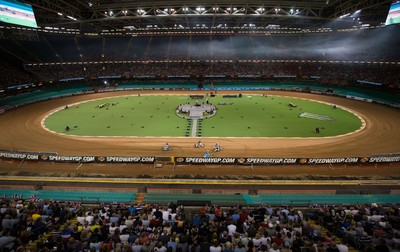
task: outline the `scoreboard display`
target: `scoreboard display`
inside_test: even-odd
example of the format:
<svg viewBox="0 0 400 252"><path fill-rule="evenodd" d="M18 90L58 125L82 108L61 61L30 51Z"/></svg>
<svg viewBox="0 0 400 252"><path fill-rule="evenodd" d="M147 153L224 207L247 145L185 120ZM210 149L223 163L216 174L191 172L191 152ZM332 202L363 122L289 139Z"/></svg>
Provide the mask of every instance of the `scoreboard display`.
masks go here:
<svg viewBox="0 0 400 252"><path fill-rule="evenodd" d="M0 0L0 21L3 22L17 25L30 27L37 28L37 25L34 13L31 5L23 3L18 1L12 0Z"/></svg>

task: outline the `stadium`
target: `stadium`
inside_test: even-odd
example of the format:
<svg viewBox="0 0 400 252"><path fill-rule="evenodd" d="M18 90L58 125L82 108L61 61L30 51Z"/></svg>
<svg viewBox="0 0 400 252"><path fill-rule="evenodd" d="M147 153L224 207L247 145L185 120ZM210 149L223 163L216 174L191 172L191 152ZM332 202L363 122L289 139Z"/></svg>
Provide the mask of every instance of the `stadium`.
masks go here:
<svg viewBox="0 0 400 252"><path fill-rule="evenodd" d="M2 232L1 251L156 251L160 250L205 251L340 251L356 250L395 251L399 250L400 134L400 100L399 1L343 0L219 2L207 1L126 1L0 0L0 131L0 181ZM34 218L34 232L28 231L28 220ZM89 238L82 238L83 228L88 223Z"/></svg>

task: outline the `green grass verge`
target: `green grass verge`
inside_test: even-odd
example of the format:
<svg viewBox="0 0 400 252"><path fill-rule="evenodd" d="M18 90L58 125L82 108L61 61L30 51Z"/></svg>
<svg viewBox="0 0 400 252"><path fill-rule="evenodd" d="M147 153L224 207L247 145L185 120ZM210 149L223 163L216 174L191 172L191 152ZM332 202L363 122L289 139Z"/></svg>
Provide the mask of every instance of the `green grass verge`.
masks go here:
<svg viewBox="0 0 400 252"><path fill-rule="evenodd" d="M319 137L340 135L355 131L361 127L361 122L354 114L339 108L333 110L332 105L294 98L273 96L264 97L260 96L244 96L240 98L224 98L219 96L212 98L208 97L209 101L215 105L218 109L215 116L201 121L202 137ZM188 129L188 121L177 116L175 110L180 104L188 102L195 103L187 96L124 96L80 103L79 107L71 106L67 109L61 109L47 118L44 125L53 131L70 135L95 136L185 136ZM332 117L335 121L324 121L307 118L298 118L302 111ZM96 106L110 102L109 107L96 108ZM320 127L321 131L318 135L313 131L316 127ZM68 133L64 130L67 125L72 129ZM289 107L289 103L294 103L298 107ZM217 105L223 103L227 105Z"/></svg>

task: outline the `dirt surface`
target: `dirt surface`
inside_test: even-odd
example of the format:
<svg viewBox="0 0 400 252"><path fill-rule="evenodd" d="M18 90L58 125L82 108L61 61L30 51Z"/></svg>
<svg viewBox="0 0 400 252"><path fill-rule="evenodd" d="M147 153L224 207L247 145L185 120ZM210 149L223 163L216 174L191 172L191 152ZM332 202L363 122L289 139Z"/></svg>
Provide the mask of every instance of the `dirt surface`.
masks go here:
<svg viewBox="0 0 400 252"><path fill-rule="evenodd" d="M43 118L53 109L85 100L131 94L165 94L167 91L131 91L121 92L101 93L63 98L33 104L12 110L0 116L0 150L15 150L49 152L56 152L60 155L91 155L138 156L203 156L205 149L196 149L192 147L198 138L183 137L179 138L125 137L82 137L66 136L49 132L42 127L41 123ZM344 136L325 138L210 138L202 137L202 141L211 148L218 141L224 149L213 156L230 157L362 157L382 153L400 153L400 111L389 107L335 97L293 92L263 91L268 95L282 95L323 101L349 109L364 119L366 123L364 128L357 132ZM161 175L200 174L214 176L247 176L267 175L280 176L312 175L335 176L377 176L381 177L400 176L400 164L390 165L338 166L334 167L320 166L269 166L265 169L244 167L216 167L180 166L173 170L170 166L155 170L146 166L138 167L126 165L108 165L86 164L79 167L75 164L48 164L14 163L3 160L0 164L1 171L6 174L61 175L69 173L94 174L135 176L147 174L151 176ZM168 91L168 94L206 94L206 92L200 92ZM167 152L161 151L161 147L166 141L172 145L172 150ZM231 92L219 92L218 95L235 93ZM258 91L242 92L254 95Z"/></svg>

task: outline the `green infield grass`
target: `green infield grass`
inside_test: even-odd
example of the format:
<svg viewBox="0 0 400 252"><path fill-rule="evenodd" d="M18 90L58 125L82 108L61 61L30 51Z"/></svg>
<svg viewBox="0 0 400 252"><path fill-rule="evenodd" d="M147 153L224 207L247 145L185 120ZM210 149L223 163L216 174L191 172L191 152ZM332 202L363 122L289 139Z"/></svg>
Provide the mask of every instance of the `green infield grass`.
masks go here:
<svg viewBox="0 0 400 252"><path fill-rule="evenodd" d="M318 102L287 97L273 96L244 96L240 98L225 98L219 96L206 98L217 107L217 113L212 117L199 121L196 135L204 137L321 137L342 135L358 130L362 124L361 120L355 115L348 111L332 105ZM179 117L176 113L176 108L181 104L186 103L205 102L205 98L194 100L182 95L170 96L124 96L84 102L77 105L68 105L68 108L63 108L47 117L44 124L49 130L67 135L88 136L152 136L185 137L191 129L191 124L189 120ZM321 133L314 133L317 126ZM69 126L70 130L66 132L65 127ZM294 106L289 106L290 102Z"/></svg>

